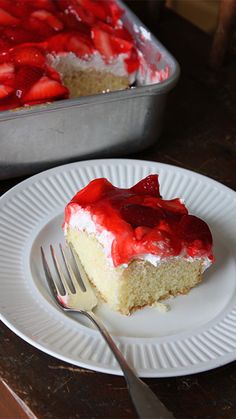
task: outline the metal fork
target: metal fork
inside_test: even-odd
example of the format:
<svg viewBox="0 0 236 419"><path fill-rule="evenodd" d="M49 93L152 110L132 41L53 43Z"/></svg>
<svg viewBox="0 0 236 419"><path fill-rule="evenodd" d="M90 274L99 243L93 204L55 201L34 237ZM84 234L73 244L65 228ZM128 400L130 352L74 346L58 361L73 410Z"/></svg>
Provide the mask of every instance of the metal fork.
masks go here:
<svg viewBox="0 0 236 419"><path fill-rule="evenodd" d="M54 279L48 264L43 248L41 246L41 253L43 266L48 285L58 305L64 310L78 312L84 315L92 321L97 327L99 331L109 346L120 366L123 372L131 398L139 418L162 419L173 419L174 417L144 382L140 380L128 363L99 318L91 311L97 306L97 299L94 292L91 287L85 272L80 262L71 245L70 249L73 261L73 266L61 244L59 245L66 274L66 276L56 255L52 245L50 245L51 256L60 284L61 292L57 283Z"/></svg>

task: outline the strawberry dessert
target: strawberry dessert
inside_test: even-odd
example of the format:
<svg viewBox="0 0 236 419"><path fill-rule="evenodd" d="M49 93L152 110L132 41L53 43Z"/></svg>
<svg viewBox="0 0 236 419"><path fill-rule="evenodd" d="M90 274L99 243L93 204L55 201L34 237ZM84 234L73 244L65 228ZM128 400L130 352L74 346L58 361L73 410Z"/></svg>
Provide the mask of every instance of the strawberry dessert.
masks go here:
<svg viewBox="0 0 236 419"><path fill-rule="evenodd" d="M144 57L135 45L134 39L122 23L123 9L113 0L0 0L0 110L5 110L49 102L57 100L129 88L131 85L149 83L162 81L168 77L168 69L157 70L146 65Z"/></svg>
<svg viewBox="0 0 236 419"><path fill-rule="evenodd" d="M111 308L124 314L128 314L137 309L147 305L152 305L168 297L186 293L202 281L204 270L213 263L212 244L212 235L206 223L198 217L189 214L187 209L181 199L163 200L160 194L157 175L149 175L131 188L123 189L114 186L107 180L103 178L91 181L86 187L79 191L65 208L64 231L67 242L72 244L91 282Z"/></svg>

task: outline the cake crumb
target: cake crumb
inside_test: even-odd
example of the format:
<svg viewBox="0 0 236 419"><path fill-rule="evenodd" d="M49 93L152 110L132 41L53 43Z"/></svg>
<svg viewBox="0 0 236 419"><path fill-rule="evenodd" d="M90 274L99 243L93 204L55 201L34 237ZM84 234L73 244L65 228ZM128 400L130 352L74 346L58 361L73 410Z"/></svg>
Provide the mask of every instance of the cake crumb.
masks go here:
<svg viewBox="0 0 236 419"><path fill-rule="evenodd" d="M169 311L170 311L170 305L165 303L157 302L156 302L152 304L152 307L157 308L159 312L160 311L161 313L165 313Z"/></svg>

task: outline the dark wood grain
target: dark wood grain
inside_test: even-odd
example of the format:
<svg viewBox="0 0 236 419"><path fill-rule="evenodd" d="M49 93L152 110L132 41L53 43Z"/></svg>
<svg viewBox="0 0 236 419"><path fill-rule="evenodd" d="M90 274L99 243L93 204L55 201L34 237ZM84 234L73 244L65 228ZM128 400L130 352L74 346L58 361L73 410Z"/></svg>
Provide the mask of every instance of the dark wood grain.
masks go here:
<svg viewBox="0 0 236 419"><path fill-rule="evenodd" d="M163 43L178 60L182 71L180 82L169 98L163 133L160 140L149 149L128 157L158 161L183 167L211 177L236 191L236 63L234 49L229 53L227 63L215 73L207 66L207 62L212 41L210 37L172 13L164 11L156 23L152 18L152 28ZM0 330L1 353L0 362L0 374L17 395L28 405L38 418L136 418L123 378L81 369L55 359L32 347L14 334L3 324ZM183 377L144 380L174 414L176 418L236 418L236 362L211 371ZM143 2L130 2L132 6L148 24L148 15L144 14ZM22 179L16 179L1 182L0 188L1 194Z"/></svg>

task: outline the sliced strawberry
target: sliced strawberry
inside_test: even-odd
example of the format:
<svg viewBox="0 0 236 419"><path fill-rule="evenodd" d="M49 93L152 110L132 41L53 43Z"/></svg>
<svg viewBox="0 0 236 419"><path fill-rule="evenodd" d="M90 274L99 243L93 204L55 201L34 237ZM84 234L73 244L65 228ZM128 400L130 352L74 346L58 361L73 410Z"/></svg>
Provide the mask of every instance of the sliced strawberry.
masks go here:
<svg viewBox="0 0 236 419"><path fill-rule="evenodd" d="M4 10L5 9L0 8L0 25L6 26L9 25L18 25L20 23L19 19L15 17L11 14Z"/></svg>
<svg viewBox="0 0 236 419"><path fill-rule="evenodd" d="M9 47L10 45L6 42L0 39L0 63L4 63L10 61Z"/></svg>
<svg viewBox="0 0 236 419"><path fill-rule="evenodd" d="M96 28L102 30L100 31L104 31L111 35L114 35L114 31L115 32L113 27L104 22L100 21L98 22L96 22L95 26Z"/></svg>
<svg viewBox="0 0 236 419"><path fill-rule="evenodd" d="M61 83L61 78L59 74L54 68L47 66L46 69L46 75L50 78L57 81Z"/></svg>
<svg viewBox="0 0 236 419"><path fill-rule="evenodd" d="M40 48L35 46L19 45L21 46L17 46L10 50L11 55L13 62L17 65L30 65L34 66L43 67L45 63L45 55L44 51Z"/></svg>
<svg viewBox="0 0 236 419"><path fill-rule="evenodd" d="M67 51L68 40L70 35L70 33L60 33L49 38L46 42L47 46L46 47L48 51L52 52L56 52Z"/></svg>
<svg viewBox="0 0 236 419"><path fill-rule="evenodd" d="M69 37L67 46L67 50L70 51L74 52L76 55L81 56L90 55L93 53L94 49L93 45L89 37L84 36L80 34L75 33Z"/></svg>
<svg viewBox="0 0 236 419"><path fill-rule="evenodd" d="M53 0L30 0L30 4L31 8L33 8L37 10L45 10L53 13L54 12L56 11L56 7L55 3L57 3L52 1ZM59 4L61 0L59 0L58 2Z"/></svg>
<svg viewBox="0 0 236 419"><path fill-rule="evenodd" d="M29 30L36 34L39 40L44 39L45 39L51 36L55 33L51 26L48 25L46 21L40 20L39 19L32 16L31 16L27 19L26 24L28 28L29 26Z"/></svg>
<svg viewBox="0 0 236 419"><path fill-rule="evenodd" d="M79 4L76 3L78 2L72 2L72 3L68 8L69 13L73 14L76 17L77 21L80 21L89 25L91 25L95 24L96 20L96 18L93 13L91 13L89 9L83 7Z"/></svg>
<svg viewBox="0 0 236 419"><path fill-rule="evenodd" d="M14 109L21 106L21 105L17 97L16 98L13 94L9 94L8 96L3 99L1 99L0 104L0 111L6 111L4 110Z"/></svg>
<svg viewBox="0 0 236 419"><path fill-rule="evenodd" d="M1 64L0 65L0 77L2 76L10 73L10 74L14 73L14 65L10 62L6 62Z"/></svg>
<svg viewBox="0 0 236 419"><path fill-rule="evenodd" d="M107 4L109 11L110 19L108 18L115 27L118 21L121 17L123 15L124 11L115 1L108 1Z"/></svg>
<svg viewBox="0 0 236 419"><path fill-rule="evenodd" d="M87 35L90 35L91 29L90 31L90 27L91 23L87 23L87 19L80 18L82 20L79 20L79 16L73 9L74 8L71 8L64 13L59 14L60 18L63 22L66 29L74 31L78 31ZM94 22L94 17L93 20Z"/></svg>
<svg viewBox="0 0 236 419"><path fill-rule="evenodd" d="M11 0L12 7L12 11L11 13L18 18L19 18L20 22L20 25L24 27L22 24L22 19L27 16L30 12L30 6L32 5L33 1L27 1L21 0L13 1Z"/></svg>
<svg viewBox="0 0 236 419"><path fill-rule="evenodd" d="M202 240L203 242L212 244L212 236L210 230L208 226L204 221L197 217L192 215L186 215L184 216L183 216L180 223L179 222L178 233L180 238L186 242L190 243L191 242L195 240Z"/></svg>
<svg viewBox="0 0 236 419"><path fill-rule="evenodd" d="M10 45L9 41L6 41L4 38L4 40L0 38L0 51L2 52L6 51L5 52L9 49Z"/></svg>
<svg viewBox="0 0 236 419"><path fill-rule="evenodd" d="M0 8L1 8L8 12L9 13L14 15L14 6L12 1L10 0L0 0Z"/></svg>
<svg viewBox="0 0 236 419"><path fill-rule="evenodd" d="M139 241L143 239L145 235L149 233L150 232L150 228L149 227L139 226L134 229L135 238Z"/></svg>
<svg viewBox="0 0 236 419"><path fill-rule="evenodd" d="M103 30L98 26L94 26L91 31L94 44L100 53L108 60L120 53L130 51L132 47L132 43L128 41L118 38Z"/></svg>
<svg viewBox="0 0 236 419"><path fill-rule="evenodd" d="M84 9L88 11L99 20L106 22L115 26L122 15L123 11L115 2L111 0L107 1L101 0L77 0L77 1Z"/></svg>
<svg viewBox="0 0 236 419"><path fill-rule="evenodd" d="M92 14L93 15L100 19L104 21L106 21L107 13L108 9L107 7L107 3L101 0L100 1L92 0L77 0L80 5L86 10L90 11Z"/></svg>
<svg viewBox="0 0 236 419"><path fill-rule="evenodd" d="M134 186L130 188L130 191L136 194L141 195L150 195L154 197L160 197L159 184L158 179L158 175L150 175L143 179L135 185Z"/></svg>
<svg viewBox="0 0 236 419"><path fill-rule="evenodd" d="M69 93L67 88L62 85L57 81L53 80L46 76L43 76L36 82L26 94L24 97L24 101L25 103L33 101L38 101L43 99L45 100L54 98L55 99L63 98L67 98Z"/></svg>
<svg viewBox="0 0 236 419"><path fill-rule="evenodd" d="M112 36L111 39L112 39L113 49L114 49L116 53L124 53L128 52L132 49L133 45L130 41L125 40L116 36Z"/></svg>
<svg viewBox="0 0 236 419"><path fill-rule="evenodd" d="M130 74L138 70L138 69L140 65L140 61L137 50L134 46L130 51L129 55L125 60L125 62L128 73L130 73Z"/></svg>
<svg viewBox="0 0 236 419"><path fill-rule="evenodd" d="M188 211L184 204L180 199L176 198L177 199L168 200L164 200L160 199L157 201L157 205L167 212L181 215L187 215L188 213Z"/></svg>
<svg viewBox="0 0 236 419"><path fill-rule="evenodd" d="M96 28L92 28L92 38L94 42L94 44L97 49L105 58L109 60L110 59L115 55L115 51L114 53L110 40L110 36L107 32L103 31L98 28L94 27Z"/></svg>
<svg viewBox="0 0 236 419"><path fill-rule="evenodd" d="M4 63L0 64L0 83L4 83L9 82L13 80L15 76L14 67L15 66L11 63L5 62L7 63Z"/></svg>
<svg viewBox="0 0 236 419"><path fill-rule="evenodd" d="M131 35L127 29L123 27L119 27L115 28L112 26L104 22L100 21L95 24L95 27L110 34L114 39L118 39L119 42L122 43L122 40L126 46L126 51L130 51L132 47L133 43L133 39ZM123 47L121 46L119 51L117 52L125 52Z"/></svg>
<svg viewBox="0 0 236 419"><path fill-rule="evenodd" d="M61 20L62 20L64 24L64 28L70 30L76 30L77 28L78 21L75 15L71 13L62 13L62 11L59 15Z"/></svg>
<svg viewBox="0 0 236 419"><path fill-rule="evenodd" d="M16 96L20 99L24 98L23 97L39 79L43 76L44 72L44 70L38 67L34 67L27 65L25 65L20 67L18 71L16 73Z"/></svg>
<svg viewBox="0 0 236 419"><path fill-rule="evenodd" d="M93 53L94 49L92 42L90 38L84 34L73 32L69 32L67 33L62 33L54 36L47 40L47 50L52 52L71 51L80 56L89 55Z"/></svg>
<svg viewBox="0 0 236 419"><path fill-rule="evenodd" d="M77 0L77 1L81 7L85 10L90 12L92 16L101 21L106 22L112 25L112 26L116 26L118 21L122 15L123 11L115 2L111 0L107 1L101 0Z"/></svg>
<svg viewBox="0 0 236 419"><path fill-rule="evenodd" d="M31 14L31 17L47 23L53 30L58 31L62 30L63 28L63 24L56 16L49 12L45 10L37 10Z"/></svg>
<svg viewBox="0 0 236 419"><path fill-rule="evenodd" d="M73 0L61 0L57 2L57 6L59 10L64 11L62 12L67 13L69 12L69 8L71 4L72 5L76 2Z"/></svg>
<svg viewBox="0 0 236 419"><path fill-rule="evenodd" d="M10 27L6 27L4 31L4 36L10 41L14 44L18 44L28 42L36 42L37 40L37 38L35 34L24 29L19 27L12 27L8 26Z"/></svg>
<svg viewBox="0 0 236 419"><path fill-rule="evenodd" d="M10 86L4 84L0 84L0 99L2 99L6 97L11 94L14 90L14 88Z"/></svg>
<svg viewBox="0 0 236 419"><path fill-rule="evenodd" d="M57 2L57 7L64 12L67 11L68 13L69 6L75 2L72 0L61 0Z"/></svg>
<svg viewBox="0 0 236 419"><path fill-rule="evenodd" d="M165 216L162 210L158 208L155 209L153 208L141 205L134 204L132 205L124 205L120 210L121 215L124 220L130 224L134 228L141 226L149 227L151 228L155 227L159 223L161 219L165 218Z"/></svg>
<svg viewBox="0 0 236 419"><path fill-rule="evenodd" d="M118 27L113 29L113 32L116 37L126 40L133 44L134 41L132 36L128 30L128 29L123 26L122 27Z"/></svg>

